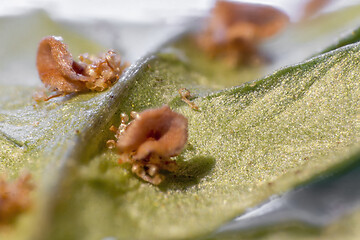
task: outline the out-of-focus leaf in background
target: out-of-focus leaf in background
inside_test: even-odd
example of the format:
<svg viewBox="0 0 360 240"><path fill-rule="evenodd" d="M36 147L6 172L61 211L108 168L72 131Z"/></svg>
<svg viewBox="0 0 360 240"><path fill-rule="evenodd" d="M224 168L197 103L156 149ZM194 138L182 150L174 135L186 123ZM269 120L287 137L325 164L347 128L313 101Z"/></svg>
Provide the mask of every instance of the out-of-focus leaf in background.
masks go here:
<svg viewBox="0 0 360 240"><path fill-rule="evenodd" d="M360 40L358 36L351 33L359 27L359 20L360 6L354 6L354 7L342 9L336 12L328 13L312 19L291 24L283 31L277 35L266 41L260 47L261 51L270 61L258 65L237 67L238 68L230 67L221 60L212 60L206 55L187 37L178 41L175 45L176 52L182 55L183 58L188 59L189 64L209 78L203 80L205 85L211 86L217 89L221 89L245 83L269 74L279 68L297 63L305 60L322 52L332 50L342 45L338 45L338 41L346 41L345 39L353 37L346 44Z"/></svg>

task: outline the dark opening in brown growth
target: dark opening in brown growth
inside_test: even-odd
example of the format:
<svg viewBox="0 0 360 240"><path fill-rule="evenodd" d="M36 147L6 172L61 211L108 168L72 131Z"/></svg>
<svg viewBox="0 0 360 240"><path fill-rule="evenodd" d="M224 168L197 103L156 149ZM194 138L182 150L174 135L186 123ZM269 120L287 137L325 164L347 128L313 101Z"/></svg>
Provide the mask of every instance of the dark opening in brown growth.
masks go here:
<svg viewBox="0 0 360 240"><path fill-rule="evenodd" d="M127 64L121 64L120 56L111 50L99 57L90 57L86 54L79 56L80 62L74 61L72 56L63 42L61 37L49 36L42 39L39 45L37 55L37 67L40 78L47 88L66 94L76 92L84 92L89 90L98 91L102 91L111 86L114 82L118 80L123 71L127 66Z"/></svg>
<svg viewBox="0 0 360 240"><path fill-rule="evenodd" d="M31 205L30 196L31 191L34 187L31 181L31 174L24 174L13 182L7 182L4 177L0 177L0 225L5 224L12 222L18 215L25 211L29 209Z"/></svg>
<svg viewBox="0 0 360 240"><path fill-rule="evenodd" d="M286 26L289 21L289 17L281 11L273 7L259 4L244 3L225 1L217 1L206 28L197 39L198 45L201 48L212 57L218 57L223 59L233 65L240 63L249 63L252 59L258 55L257 46L261 41L277 33Z"/></svg>
<svg viewBox="0 0 360 240"><path fill-rule="evenodd" d="M132 164L132 171L144 180L156 185L161 183L164 177L158 172L161 170L176 171L176 162L169 158L180 154L187 141L188 133L188 120L182 115L172 111L167 105L160 108L146 110L138 114L132 114L135 118L127 125L122 121L116 135L117 138L116 147L120 154L119 163L126 162Z"/></svg>

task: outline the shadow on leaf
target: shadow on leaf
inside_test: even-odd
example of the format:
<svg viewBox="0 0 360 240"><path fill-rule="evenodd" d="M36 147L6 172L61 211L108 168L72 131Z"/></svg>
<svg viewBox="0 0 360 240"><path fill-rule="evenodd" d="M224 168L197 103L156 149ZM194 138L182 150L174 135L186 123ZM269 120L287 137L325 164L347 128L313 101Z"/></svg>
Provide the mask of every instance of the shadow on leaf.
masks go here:
<svg viewBox="0 0 360 240"><path fill-rule="evenodd" d="M182 159L178 159L177 162L178 166L178 170L174 173L166 173L164 174L166 177L164 181L159 187L161 190L165 191L169 189L185 189L192 186L198 184L200 180L210 173L215 164L215 158L211 157L203 156L197 156L185 161Z"/></svg>

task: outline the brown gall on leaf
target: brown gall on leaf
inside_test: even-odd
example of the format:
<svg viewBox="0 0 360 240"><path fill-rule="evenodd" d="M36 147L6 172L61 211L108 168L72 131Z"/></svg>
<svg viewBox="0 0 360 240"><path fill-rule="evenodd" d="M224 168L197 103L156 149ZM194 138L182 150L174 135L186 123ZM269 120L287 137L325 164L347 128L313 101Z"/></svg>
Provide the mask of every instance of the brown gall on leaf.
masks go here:
<svg viewBox="0 0 360 240"><path fill-rule="evenodd" d="M127 66L127 63L123 64L121 62L120 56L111 50L99 57L90 57L86 54L84 54L79 57L80 61L79 63L73 60L73 58L66 45L62 42L62 37L49 36L42 39L39 45L37 55L37 67L40 78L46 87L53 91L58 91L55 95L43 100L45 100L62 95L77 92L85 92L90 90L95 91L102 91L108 88L114 84ZM41 96L36 98L42 98Z"/></svg>
<svg viewBox="0 0 360 240"><path fill-rule="evenodd" d="M196 40L199 47L212 58L218 58L226 61L229 65L234 66L241 64L253 64L258 63L261 58L257 48L260 43L265 39L270 37L279 32L289 23L289 18L286 14L279 10L270 6L248 3L244 3L225 1L217 1L210 17L206 28L201 34L197 36Z"/></svg>
<svg viewBox="0 0 360 240"><path fill-rule="evenodd" d="M30 194L34 187L34 186L31 182L31 174L23 174L16 180L12 182L7 182L3 176L0 177L0 226L3 225L8 224L15 220L16 217L27 210L31 207Z"/></svg>
<svg viewBox="0 0 360 240"><path fill-rule="evenodd" d="M311 0L306 3L303 16L302 15L302 20L305 20L312 17L313 16L317 13L323 8L330 3L330 0Z"/></svg>
<svg viewBox="0 0 360 240"><path fill-rule="evenodd" d="M189 99L191 96L191 94L189 90L185 88L180 88L178 91L181 97L182 101L183 101L188 104L191 108L195 110L199 110L199 108L196 104L189 100Z"/></svg>
<svg viewBox="0 0 360 240"><path fill-rule="evenodd" d="M119 163L127 162L132 165L132 171L139 177L146 181L156 185L160 184L163 180L164 176L160 174L160 170L175 171L177 168L176 161L169 159L181 153L187 141L188 135L188 120L182 115L172 111L167 105L160 108L146 110L138 114L132 112L133 121L126 125L125 122L126 118L122 115L122 122L116 134L117 141L116 147L120 155Z"/></svg>

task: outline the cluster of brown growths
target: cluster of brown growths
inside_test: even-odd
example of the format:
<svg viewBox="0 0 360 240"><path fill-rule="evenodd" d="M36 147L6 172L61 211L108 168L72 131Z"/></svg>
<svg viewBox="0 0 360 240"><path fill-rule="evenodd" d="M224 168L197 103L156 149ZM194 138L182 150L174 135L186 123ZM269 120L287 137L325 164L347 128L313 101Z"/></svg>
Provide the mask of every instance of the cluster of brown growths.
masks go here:
<svg viewBox="0 0 360 240"><path fill-rule="evenodd" d="M221 0L217 2L210 17L206 28L202 33L198 35L196 39L198 46L208 54L212 58L218 58L226 61L229 65L234 66L240 64L253 64L261 62L261 57L258 51L258 46L263 40L272 36L284 28L289 23L289 18L286 14L279 10L270 6L257 4L226 1Z"/></svg>
<svg viewBox="0 0 360 240"><path fill-rule="evenodd" d="M7 182L3 176L0 177L0 225L8 224L12 222L17 216L27 210L31 207L30 193L34 186L31 182L31 174L23 174L16 180L12 182Z"/></svg>
<svg viewBox="0 0 360 240"><path fill-rule="evenodd" d="M42 39L39 45L37 55L37 68L41 80L50 91L55 91L54 95L47 97L41 92L37 93L37 96L34 96L35 100L48 100L51 98L71 93L91 91L102 91L110 87L117 81L124 70L129 65L126 63L122 63L120 56L112 50L109 50L108 52L97 57L84 54L79 56L80 62L74 61L72 56L63 42L61 37L49 36Z"/></svg>
<svg viewBox="0 0 360 240"><path fill-rule="evenodd" d="M176 156L182 151L187 141L188 133L188 121L184 116L173 111L165 104L163 107L155 109L149 109L139 113L131 112L132 121L128 123L129 119L126 114L121 114L121 123L118 129L112 126L110 129L115 132L116 141L110 139L107 143L109 148L116 148L120 156L119 163L130 163L132 167L132 172L145 181L157 185L164 181L164 176L159 172L163 170L174 172L177 168L176 162L170 158Z"/></svg>

